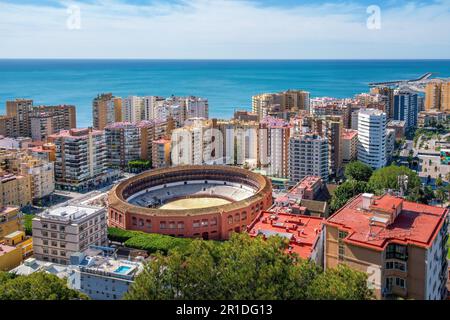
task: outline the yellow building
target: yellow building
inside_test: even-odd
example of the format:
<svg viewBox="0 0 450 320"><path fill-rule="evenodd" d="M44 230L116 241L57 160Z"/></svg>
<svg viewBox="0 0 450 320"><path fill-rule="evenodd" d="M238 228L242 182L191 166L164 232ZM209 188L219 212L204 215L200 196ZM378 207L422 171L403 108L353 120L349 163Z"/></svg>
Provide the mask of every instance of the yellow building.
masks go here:
<svg viewBox="0 0 450 320"><path fill-rule="evenodd" d="M32 203L32 192L31 185L32 181L30 175L22 176L24 175L17 175L3 171L0 171L0 206L17 206L22 207L28 205Z"/></svg>
<svg viewBox="0 0 450 320"><path fill-rule="evenodd" d="M21 249L23 259L25 259L33 254L33 242L32 237L26 236L24 231L16 231L6 236L5 235L4 241L5 245L13 247L16 247Z"/></svg>
<svg viewBox="0 0 450 320"><path fill-rule="evenodd" d="M4 207L0 209L0 241L6 236L13 232L18 231L23 229L21 216L18 207L8 206L10 207Z"/></svg>
<svg viewBox="0 0 450 320"><path fill-rule="evenodd" d="M18 266L22 261L22 253L20 248L6 245L0 244L0 271L9 271L14 268Z"/></svg>
<svg viewBox="0 0 450 320"><path fill-rule="evenodd" d="M0 245L0 271L9 271L14 268L20 265L24 259L32 255L33 251L33 245L31 237L27 237L23 231L16 231L4 237L4 243Z"/></svg>

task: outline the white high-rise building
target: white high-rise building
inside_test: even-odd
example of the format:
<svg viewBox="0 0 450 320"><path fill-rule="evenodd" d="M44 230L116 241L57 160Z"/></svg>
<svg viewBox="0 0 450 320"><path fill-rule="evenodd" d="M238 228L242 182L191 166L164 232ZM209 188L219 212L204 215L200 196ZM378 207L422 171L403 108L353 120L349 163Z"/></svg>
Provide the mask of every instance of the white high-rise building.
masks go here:
<svg viewBox="0 0 450 320"><path fill-rule="evenodd" d="M385 112L377 109L371 109L369 108L360 110L358 114L358 160L376 169L380 168L386 165L386 121L387 117Z"/></svg>
<svg viewBox="0 0 450 320"><path fill-rule="evenodd" d="M307 176L317 176L321 177L323 181L328 181L329 169L328 165L329 159L328 146L328 139L319 135L311 133L306 134L302 134L291 137L289 141L289 175L290 183L294 185Z"/></svg>
<svg viewBox="0 0 450 320"><path fill-rule="evenodd" d="M145 102L144 104L145 98L136 96L131 96L126 98L123 98L122 103L122 121L125 122L137 123L138 122L145 119L146 114L145 111Z"/></svg>
<svg viewBox="0 0 450 320"><path fill-rule="evenodd" d="M208 100L206 99L201 98L197 97L190 97L186 98L186 119L193 118L201 118L208 119L209 114L208 105Z"/></svg>
<svg viewBox="0 0 450 320"><path fill-rule="evenodd" d="M173 165L191 165L214 164L224 164L223 141L222 133L217 129L212 121L199 118L192 118L185 127L173 130L172 135L171 156Z"/></svg>

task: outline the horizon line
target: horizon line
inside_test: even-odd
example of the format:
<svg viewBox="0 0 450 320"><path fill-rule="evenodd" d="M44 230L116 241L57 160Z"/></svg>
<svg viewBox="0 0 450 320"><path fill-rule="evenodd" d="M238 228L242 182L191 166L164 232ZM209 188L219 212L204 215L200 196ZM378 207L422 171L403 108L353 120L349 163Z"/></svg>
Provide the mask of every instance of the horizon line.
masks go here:
<svg viewBox="0 0 450 320"><path fill-rule="evenodd" d="M30 60L112 60L123 60L146 61L419 61L446 61L450 60L450 58L84 58L36 58L10 58L12 57L4 58L0 57L0 60L23 60L21 61Z"/></svg>

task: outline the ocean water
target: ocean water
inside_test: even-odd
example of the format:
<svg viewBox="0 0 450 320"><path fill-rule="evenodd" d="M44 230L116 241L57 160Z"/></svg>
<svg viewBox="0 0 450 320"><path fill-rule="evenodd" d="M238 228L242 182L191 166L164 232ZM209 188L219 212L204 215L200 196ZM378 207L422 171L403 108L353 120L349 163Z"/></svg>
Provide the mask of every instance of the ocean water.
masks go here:
<svg viewBox="0 0 450 320"><path fill-rule="evenodd" d="M450 60L215 60L0 60L0 112L4 113L6 100L18 98L32 98L36 104L74 104L77 108L77 127L84 127L92 125L91 106L92 100L98 93L111 92L117 96L141 95L178 96L193 95L209 98L210 117L230 118L236 109L251 109L251 96L259 93L280 91L290 89L303 89L311 92L311 96L351 97L355 94L368 91L368 82L416 78L427 72L434 72L436 77L450 77Z"/></svg>

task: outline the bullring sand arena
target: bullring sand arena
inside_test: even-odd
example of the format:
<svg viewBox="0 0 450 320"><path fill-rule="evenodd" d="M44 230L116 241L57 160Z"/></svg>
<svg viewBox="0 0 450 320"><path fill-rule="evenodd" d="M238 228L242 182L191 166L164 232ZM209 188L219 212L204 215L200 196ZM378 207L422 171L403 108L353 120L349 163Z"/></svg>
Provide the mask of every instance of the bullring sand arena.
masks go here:
<svg viewBox="0 0 450 320"><path fill-rule="evenodd" d="M270 207L272 203L272 187L270 182L267 178L244 169L224 166L179 166L149 171L141 174L120 183L112 189L109 195L109 225L123 229L165 234L182 237L200 237L210 239L227 239L232 232L239 232L245 229L259 212Z"/></svg>
<svg viewBox="0 0 450 320"><path fill-rule="evenodd" d="M225 199L210 197L200 197L198 198L193 198L181 199L173 201L161 206L160 209L165 210L176 210L195 209L211 207L216 206L220 206L226 204L231 203L231 201Z"/></svg>

